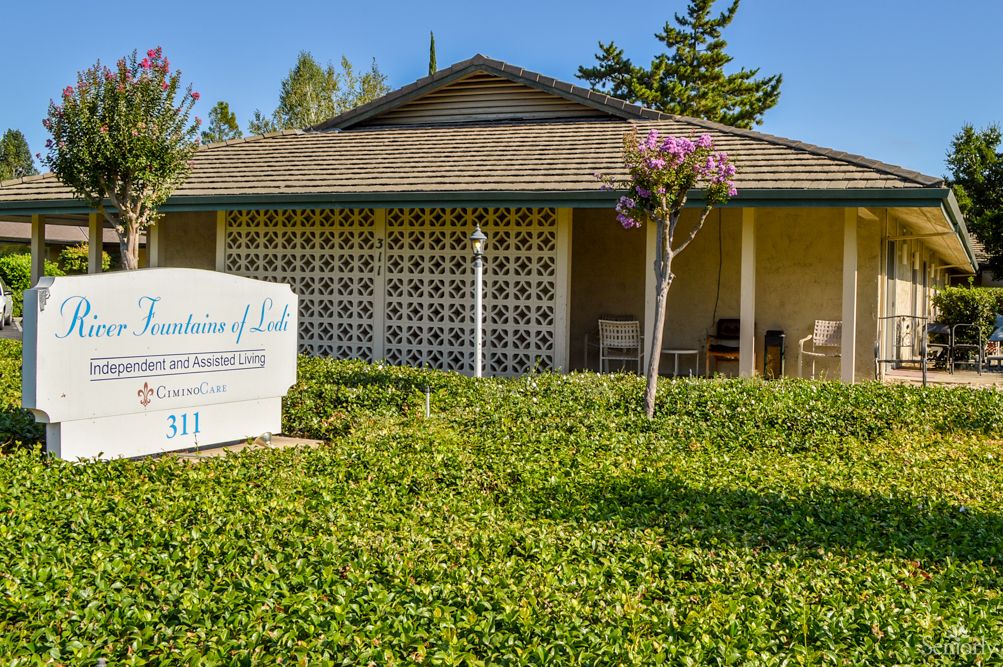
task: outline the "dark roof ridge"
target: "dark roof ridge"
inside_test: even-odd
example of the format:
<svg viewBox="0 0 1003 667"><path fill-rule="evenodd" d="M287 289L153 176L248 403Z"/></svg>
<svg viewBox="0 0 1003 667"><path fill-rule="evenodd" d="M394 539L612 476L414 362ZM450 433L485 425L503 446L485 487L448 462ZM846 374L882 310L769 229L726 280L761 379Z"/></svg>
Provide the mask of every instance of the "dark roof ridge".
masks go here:
<svg viewBox="0 0 1003 667"><path fill-rule="evenodd" d="M53 172L46 172L44 173L31 175L29 176L17 177L5 180L0 180L0 188L14 186L23 183L29 183L46 179L55 175Z"/></svg>
<svg viewBox="0 0 1003 667"><path fill-rule="evenodd" d="M261 140L263 139L290 135L303 134L305 130L299 129L285 129L261 134L251 135L234 139L230 139L201 145L198 150L213 149L225 146L238 144Z"/></svg>

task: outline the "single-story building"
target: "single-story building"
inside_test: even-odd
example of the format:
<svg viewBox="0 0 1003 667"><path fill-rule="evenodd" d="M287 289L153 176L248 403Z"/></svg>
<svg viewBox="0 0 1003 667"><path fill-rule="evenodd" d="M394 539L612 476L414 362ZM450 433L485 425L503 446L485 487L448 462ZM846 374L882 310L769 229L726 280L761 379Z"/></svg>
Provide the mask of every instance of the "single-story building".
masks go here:
<svg viewBox="0 0 1003 667"><path fill-rule="evenodd" d="M711 215L704 230L676 262L665 331L665 347L701 349L720 318L740 318L740 352L737 364L723 363L719 370L753 376L762 367L764 332L783 329L788 341L787 374L796 373L797 340L812 332L815 320L842 321L842 355L825 372L849 381L874 377L875 348L885 358L902 342L880 328L888 315L927 316L932 291L955 276L976 270L969 238L955 199L941 179L855 155L707 121L664 114L478 55L307 130L287 131L206 146L197 154L191 176L163 207L166 217L149 236L149 265L211 269L290 284L300 296L300 346L304 352L470 371L472 363L472 271L468 237L477 224L487 233L485 281L485 370L494 374L518 374L533 368L573 369L597 365L586 340L602 314L635 318L649 332L654 320L654 229L624 231L613 218L617 193L602 190L595 173L622 175L621 150L624 133L654 129L681 137L709 133L737 166L739 195ZM0 184L0 215L30 218L38 236L47 216L73 217L87 225L90 211L50 174ZM100 227L92 213L88 222L94 235ZM694 192L691 218L702 204Z"/></svg>

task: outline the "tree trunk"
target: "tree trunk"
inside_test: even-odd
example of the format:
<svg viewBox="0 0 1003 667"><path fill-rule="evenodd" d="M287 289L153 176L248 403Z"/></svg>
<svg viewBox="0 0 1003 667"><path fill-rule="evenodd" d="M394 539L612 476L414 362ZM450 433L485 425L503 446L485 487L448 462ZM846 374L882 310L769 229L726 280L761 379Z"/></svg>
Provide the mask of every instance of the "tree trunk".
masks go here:
<svg viewBox="0 0 1003 667"><path fill-rule="evenodd" d="M658 379L665 318L667 307L667 297L671 283L674 277L671 272L671 255L664 260L662 269L656 273L656 297L654 323L650 338L651 344L648 351L647 376L647 381L645 393L645 408L648 419L652 419L654 414L657 385ZM660 263L658 258L655 263Z"/></svg>
<svg viewBox="0 0 1003 667"><path fill-rule="evenodd" d="M124 232L119 234L122 269L127 270L134 270L139 268L138 255L138 245L139 235L135 225L131 224L123 224Z"/></svg>
<svg viewBox="0 0 1003 667"><path fill-rule="evenodd" d="M656 276L656 297L653 329L650 334L650 343L648 351L647 380L644 400L647 417L652 420L654 413L665 317L667 308L667 295L674 276L671 271L673 254L671 244L674 221L658 221L656 232L656 255L653 269Z"/></svg>

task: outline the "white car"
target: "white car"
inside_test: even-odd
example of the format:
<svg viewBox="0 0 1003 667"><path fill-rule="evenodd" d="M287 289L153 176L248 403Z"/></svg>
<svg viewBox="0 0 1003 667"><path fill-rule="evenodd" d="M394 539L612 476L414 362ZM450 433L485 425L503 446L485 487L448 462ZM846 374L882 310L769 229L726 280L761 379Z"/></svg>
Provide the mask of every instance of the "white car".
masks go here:
<svg viewBox="0 0 1003 667"><path fill-rule="evenodd" d="M13 299L10 290L4 282L0 279L0 331L4 326L12 324L13 320Z"/></svg>

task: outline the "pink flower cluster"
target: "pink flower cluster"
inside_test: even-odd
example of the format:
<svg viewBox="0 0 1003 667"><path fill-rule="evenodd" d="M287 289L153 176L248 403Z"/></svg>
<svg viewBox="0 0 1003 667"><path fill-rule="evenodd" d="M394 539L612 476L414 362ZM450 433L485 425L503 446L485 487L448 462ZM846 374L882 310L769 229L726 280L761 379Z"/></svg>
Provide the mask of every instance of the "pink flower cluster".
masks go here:
<svg viewBox="0 0 1003 667"><path fill-rule="evenodd" d="M661 210L685 201L687 189L703 186L707 188L709 199L722 201L738 193L734 181L736 170L725 153L714 151L713 137L706 133L693 139L668 135L663 137L653 128L646 137L625 148L625 154L631 176L630 181L621 185L629 191L618 200L616 207L617 219L624 228L638 228L645 219L666 214ZM611 181L607 180L606 186L610 187Z"/></svg>

